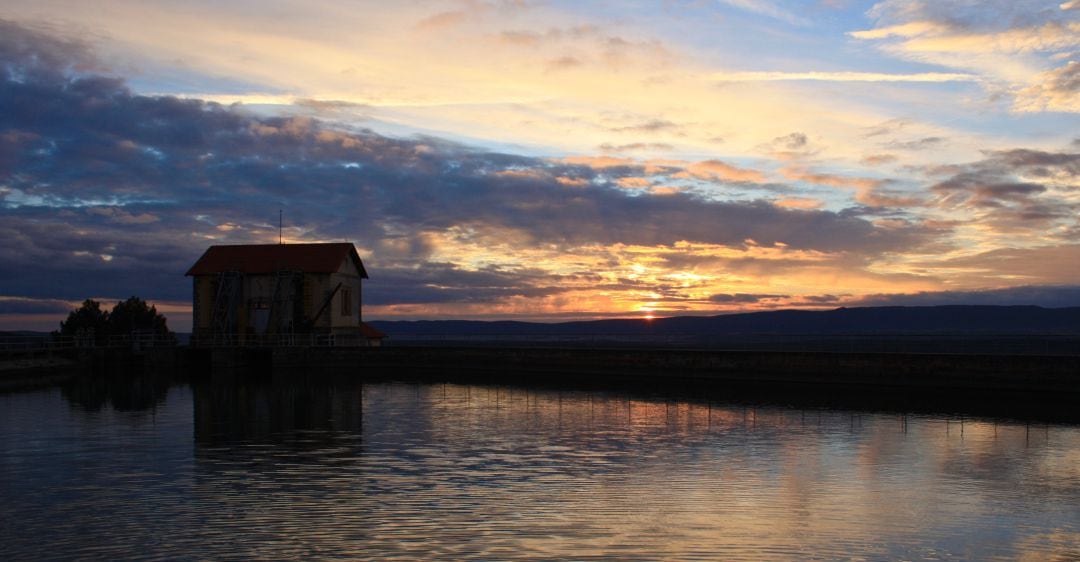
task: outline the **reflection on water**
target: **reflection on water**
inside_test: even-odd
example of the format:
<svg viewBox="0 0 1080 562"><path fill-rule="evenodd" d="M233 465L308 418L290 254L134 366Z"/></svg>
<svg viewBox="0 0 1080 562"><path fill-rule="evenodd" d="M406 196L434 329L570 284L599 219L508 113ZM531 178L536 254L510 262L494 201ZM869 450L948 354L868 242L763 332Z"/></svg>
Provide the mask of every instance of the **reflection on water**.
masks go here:
<svg viewBox="0 0 1080 562"><path fill-rule="evenodd" d="M653 396L516 387L394 383L366 384L336 379L295 384L242 382L172 386L145 380L138 388L92 381L64 388L0 396L0 558L84 557L223 558L345 557L387 559L471 558L676 559L955 559L1080 559L1080 428L951 418L723 404Z"/></svg>

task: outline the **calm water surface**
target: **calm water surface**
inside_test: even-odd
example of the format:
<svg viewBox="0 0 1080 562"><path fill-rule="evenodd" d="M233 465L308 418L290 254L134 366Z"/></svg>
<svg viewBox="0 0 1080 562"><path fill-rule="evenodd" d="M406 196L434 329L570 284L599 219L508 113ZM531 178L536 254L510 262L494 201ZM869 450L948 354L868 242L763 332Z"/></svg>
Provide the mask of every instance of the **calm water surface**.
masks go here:
<svg viewBox="0 0 1080 562"><path fill-rule="evenodd" d="M384 559L806 559L1080 560L1080 428L1069 426L730 404L668 397L516 387L352 382L181 384L116 378L84 380L57 388L0 394L0 559L86 558L231 559L317 557Z"/></svg>

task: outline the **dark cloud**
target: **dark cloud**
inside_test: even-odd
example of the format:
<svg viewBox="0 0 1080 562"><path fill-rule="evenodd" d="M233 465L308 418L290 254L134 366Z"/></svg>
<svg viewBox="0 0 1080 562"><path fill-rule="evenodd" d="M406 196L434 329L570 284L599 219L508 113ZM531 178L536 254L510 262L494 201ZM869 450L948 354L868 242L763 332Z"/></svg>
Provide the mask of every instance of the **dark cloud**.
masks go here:
<svg viewBox="0 0 1080 562"><path fill-rule="evenodd" d="M931 190L943 196L945 201L952 204L968 204L987 207L999 207L1005 202L1023 202L1029 200L1033 195L1047 191L1043 185L1029 183L994 183L995 177L976 173L964 173L932 186Z"/></svg>
<svg viewBox="0 0 1080 562"><path fill-rule="evenodd" d="M790 134L775 138L771 141L758 146L758 150L768 154L775 158L782 160L800 160L817 154L818 150L813 146L809 138L805 133L799 132L792 132Z"/></svg>
<svg viewBox="0 0 1080 562"><path fill-rule="evenodd" d="M738 304L749 304L772 300L785 299L790 297L789 295L767 294L752 294L736 293L734 294L714 294L709 297L709 301L716 303L727 304L735 303Z"/></svg>
<svg viewBox="0 0 1080 562"><path fill-rule="evenodd" d="M808 140L807 136L804 134L799 132L795 132L782 137L778 137L773 140L773 144L789 150L798 150L806 147Z"/></svg>
<svg viewBox="0 0 1080 562"><path fill-rule="evenodd" d="M91 295L137 296L165 300L188 300L191 286L181 275L209 244L277 241L277 209L284 209L289 234L309 240L352 240L373 252L364 258L387 266L372 271L370 303L459 302L514 296L540 296L559 291L552 279L540 279L535 271L518 269L470 271L456 265L427 263L433 247L415 234L464 229L513 232L520 243L570 251L579 246L612 244L671 245L681 240L737 246L749 237L765 245L780 241L794 248L863 255L902 250L923 244L934 232L920 227L882 229L859 217L829 212L786 210L764 201L715 201L684 192L658 196L619 188L616 179L645 172L640 164L606 168L484 151L434 138L391 139L368 131L343 132L311 118L260 117L229 106L193 100L135 95L121 79L77 71L91 67L81 47L6 23L0 41L4 72L0 86L0 229L0 286L5 294L78 300ZM663 130L675 124L656 119L639 124L645 130ZM565 186L565 177L583 181Z"/></svg>
<svg viewBox="0 0 1080 562"><path fill-rule="evenodd" d="M899 131L911 124L911 121L904 119L893 119L871 127L867 127L863 128L863 138L869 138L877 136L889 135Z"/></svg>
<svg viewBox="0 0 1080 562"><path fill-rule="evenodd" d="M72 73L104 69L98 63L88 45L79 42L50 36L40 27L29 27L0 19L0 67L1 77L6 81L33 82L60 81Z"/></svg>
<svg viewBox="0 0 1080 562"><path fill-rule="evenodd" d="M379 269L379 282L370 284L363 295L366 305L451 303L488 303L508 297L542 297L564 292L569 289L560 283L563 279L540 270L530 269L506 270L497 268L475 271L463 270L453 264L445 263L425 263L417 267L389 267Z"/></svg>
<svg viewBox="0 0 1080 562"><path fill-rule="evenodd" d="M883 147L894 150L908 150L910 151L925 150L937 147L944 143L945 139L941 137L931 136L933 137L924 137L919 139L907 141L892 141L883 144Z"/></svg>
<svg viewBox="0 0 1080 562"><path fill-rule="evenodd" d="M0 314L45 314L66 313L72 311L75 307L70 303L66 301L54 299L39 299L14 297L12 298L0 298Z"/></svg>
<svg viewBox="0 0 1080 562"><path fill-rule="evenodd" d="M823 295L814 295L798 297L802 302L813 305L823 305L836 304L841 302L850 295L839 295L825 294Z"/></svg>
<svg viewBox="0 0 1080 562"><path fill-rule="evenodd" d="M1080 176L1080 153L1053 153L1041 151L1024 149L1015 149L1003 151L993 151L986 153L989 157L987 163L999 169L1017 169L1036 176L1045 177L1055 174L1059 170L1075 176Z"/></svg>
<svg viewBox="0 0 1080 562"><path fill-rule="evenodd" d="M937 197L935 204L947 208L969 207L983 213L983 218L1001 230L1061 228L1066 231L1077 225L1080 206L1066 193L1075 187L1080 171L1080 154L1067 152L1051 152L1023 149L1001 151L988 151L984 160L964 165L951 166L941 171L951 176L929 187Z"/></svg>
<svg viewBox="0 0 1080 562"><path fill-rule="evenodd" d="M629 125L610 128L613 132L652 133L663 131L679 130L679 126L675 123L667 120L654 118L646 121Z"/></svg>

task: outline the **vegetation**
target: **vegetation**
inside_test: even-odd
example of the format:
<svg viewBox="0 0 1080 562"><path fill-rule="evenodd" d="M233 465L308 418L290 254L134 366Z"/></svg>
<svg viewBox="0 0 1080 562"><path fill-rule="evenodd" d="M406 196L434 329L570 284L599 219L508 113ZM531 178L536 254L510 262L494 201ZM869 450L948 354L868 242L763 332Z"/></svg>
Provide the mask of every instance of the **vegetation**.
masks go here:
<svg viewBox="0 0 1080 562"><path fill-rule="evenodd" d="M90 299L85 300L80 307L70 313L66 321L61 322L59 331L53 334L60 336L92 337L100 342L111 336L127 336L136 332L152 334L156 337L172 338L176 336L168 329L166 317L156 311L156 307L149 305L142 299L134 296L116 304L111 311L103 311L100 302Z"/></svg>

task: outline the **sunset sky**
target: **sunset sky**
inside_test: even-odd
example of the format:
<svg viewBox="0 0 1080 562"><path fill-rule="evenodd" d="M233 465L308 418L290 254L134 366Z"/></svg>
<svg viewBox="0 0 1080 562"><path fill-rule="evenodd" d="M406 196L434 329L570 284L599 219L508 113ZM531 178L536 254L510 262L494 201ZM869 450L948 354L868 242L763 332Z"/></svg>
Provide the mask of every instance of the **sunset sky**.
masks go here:
<svg viewBox="0 0 1080 562"><path fill-rule="evenodd" d="M1080 306L1080 0L945 0L481 1L353 2L321 0L289 1L4 0L0 16L0 329L52 329L84 297L113 301L135 294L156 303L180 332L190 327L191 283L182 274L210 244L278 242L278 209L284 210L285 241L356 243L371 278L364 288L364 319L462 318L539 320L663 316L788 308L955 303Z"/></svg>

